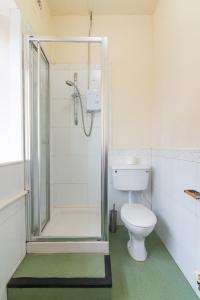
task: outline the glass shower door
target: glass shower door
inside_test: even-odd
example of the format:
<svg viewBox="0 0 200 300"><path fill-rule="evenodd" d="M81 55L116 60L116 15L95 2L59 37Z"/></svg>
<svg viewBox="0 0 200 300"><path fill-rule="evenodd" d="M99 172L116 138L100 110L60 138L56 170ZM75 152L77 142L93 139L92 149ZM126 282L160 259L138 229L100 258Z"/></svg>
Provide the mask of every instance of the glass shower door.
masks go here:
<svg viewBox="0 0 200 300"><path fill-rule="evenodd" d="M30 49L31 62L32 92L32 112L33 110L32 119L32 145L31 149L32 163L32 180L31 184L32 188L32 231L35 235L39 235L48 221L50 216L50 197L49 158L49 64L41 49L39 49L40 57L38 65L38 48L33 43ZM38 67L39 65L39 78L38 75ZM37 96L39 91L39 97Z"/></svg>
<svg viewBox="0 0 200 300"><path fill-rule="evenodd" d="M40 198L41 196L40 205L40 215L41 221L40 220L41 227L41 231L49 220L50 212L50 190L49 192L50 183L49 172L50 174L49 165L49 66L47 61L43 55L41 55L40 66L40 151L41 163L40 167L41 179Z"/></svg>

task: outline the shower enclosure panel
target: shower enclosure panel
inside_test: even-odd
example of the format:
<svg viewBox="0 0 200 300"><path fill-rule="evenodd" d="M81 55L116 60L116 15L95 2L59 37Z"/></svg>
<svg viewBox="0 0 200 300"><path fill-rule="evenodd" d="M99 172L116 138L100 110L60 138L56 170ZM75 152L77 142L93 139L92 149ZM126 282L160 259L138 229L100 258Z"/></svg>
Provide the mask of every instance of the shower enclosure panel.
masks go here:
<svg viewBox="0 0 200 300"><path fill-rule="evenodd" d="M25 68L25 77L26 83L25 88L26 156L26 187L29 192L27 199L27 221L28 241L74 241L108 241L108 235L107 173L107 106L108 106L106 89L106 54L107 42L106 38L76 37L72 38L34 37L29 37L26 45ZM51 48L52 43L61 44L68 44L72 43L78 45L77 54L80 45L91 43L100 46L100 64L91 64L88 69L88 64L71 62L55 63L45 50ZM86 94L89 83L89 88L101 91L101 110L92 114L87 112ZM91 136L87 137L84 133L84 120L87 131L93 114L94 118ZM66 81L75 82L81 98L77 99L76 108L73 95L76 90L71 83L67 85ZM85 108L81 116L81 104ZM89 81L86 81L89 69Z"/></svg>
<svg viewBox="0 0 200 300"><path fill-rule="evenodd" d="M30 139L30 155L31 183L30 181L31 189L31 199L35 199L30 204L30 228L35 235L39 235L49 220L50 216L50 201L49 174L49 64L43 51L34 44L30 44L30 84L31 98L30 107L31 111L30 122L30 129L31 133L29 137ZM38 74L40 79L38 83Z"/></svg>

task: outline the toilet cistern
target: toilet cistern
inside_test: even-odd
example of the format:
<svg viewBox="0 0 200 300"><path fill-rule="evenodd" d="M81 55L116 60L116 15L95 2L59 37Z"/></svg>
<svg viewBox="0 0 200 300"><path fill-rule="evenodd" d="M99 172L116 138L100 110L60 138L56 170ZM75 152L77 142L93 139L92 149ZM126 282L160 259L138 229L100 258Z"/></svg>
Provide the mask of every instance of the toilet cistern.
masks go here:
<svg viewBox="0 0 200 300"><path fill-rule="evenodd" d="M113 180L113 184L115 189L129 192L129 196L131 200L131 193L134 191L142 191L147 189L149 177L150 169L150 167L144 165L134 164L114 164L112 167Z"/></svg>
<svg viewBox="0 0 200 300"><path fill-rule="evenodd" d="M117 164L112 166L113 172L113 182L115 189L120 190L127 191L129 195L129 202L131 205L132 201L132 192L135 191L139 191L146 190L148 183L148 181L150 169L148 166L135 164Z"/></svg>

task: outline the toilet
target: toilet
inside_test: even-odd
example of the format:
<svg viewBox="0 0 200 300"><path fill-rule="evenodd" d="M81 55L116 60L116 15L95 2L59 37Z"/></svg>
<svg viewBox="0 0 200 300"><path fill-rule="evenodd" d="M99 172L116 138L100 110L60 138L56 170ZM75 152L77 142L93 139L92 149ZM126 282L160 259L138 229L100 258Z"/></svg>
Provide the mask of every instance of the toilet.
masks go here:
<svg viewBox="0 0 200 300"><path fill-rule="evenodd" d="M121 219L127 229L129 233L129 240L127 245L128 251L131 257L138 261L145 261L147 257L147 253L145 245L145 238L153 231L157 221L156 215L148 208L143 205L139 203L133 203L132 198L132 192L136 192L143 191L147 189L150 171L149 167L141 165L136 165L120 164L118 165L113 165L112 170L113 184L115 189L123 191L127 191L129 194L129 199L128 203L124 204L121 209Z"/></svg>

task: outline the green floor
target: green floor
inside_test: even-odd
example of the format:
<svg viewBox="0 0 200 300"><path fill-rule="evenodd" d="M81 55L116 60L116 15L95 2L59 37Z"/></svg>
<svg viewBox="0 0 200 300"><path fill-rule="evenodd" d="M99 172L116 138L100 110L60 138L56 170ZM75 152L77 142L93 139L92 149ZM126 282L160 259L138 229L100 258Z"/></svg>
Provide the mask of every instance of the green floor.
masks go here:
<svg viewBox="0 0 200 300"><path fill-rule="evenodd" d="M121 227L118 231L117 235L112 234L111 239L112 265L113 275L113 298L110 299L121 300L197 300L198 298L173 260L160 240L154 232L147 238L146 245L148 253L148 257L146 261L142 263L140 262L136 262L128 255L126 247L128 237L125 228Z"/></svg>
<svg viewBox="0 0 200 300"><path fill-rule="evenodd" d="M113 289L106 288L92 289L85 288L79 289L73 289L69 288L65 289L37 289L10 289L8 293L8 300L79 300L82 298L89 300L197 300L198 298L191 288L189 284L160 241L155 234L151 234L148 238L146 243L149 256L145 263L135 262L128 254L126 248L128 237L126 230L123 227L119 227L117 233L110 236L113 283Z"/></svg>
<svg viewBox="0 0 200 300"><path fill-rule="evenodd" d="M84 254L54 254L52 255L27 255L13 276L14 278L21 277L54 277L58 278L67 277L65 278L77 277L82 278L87 277L92 278L96 277L97 278L105 276L104 257L103 255L93 254L94 255Z"/></svg>

